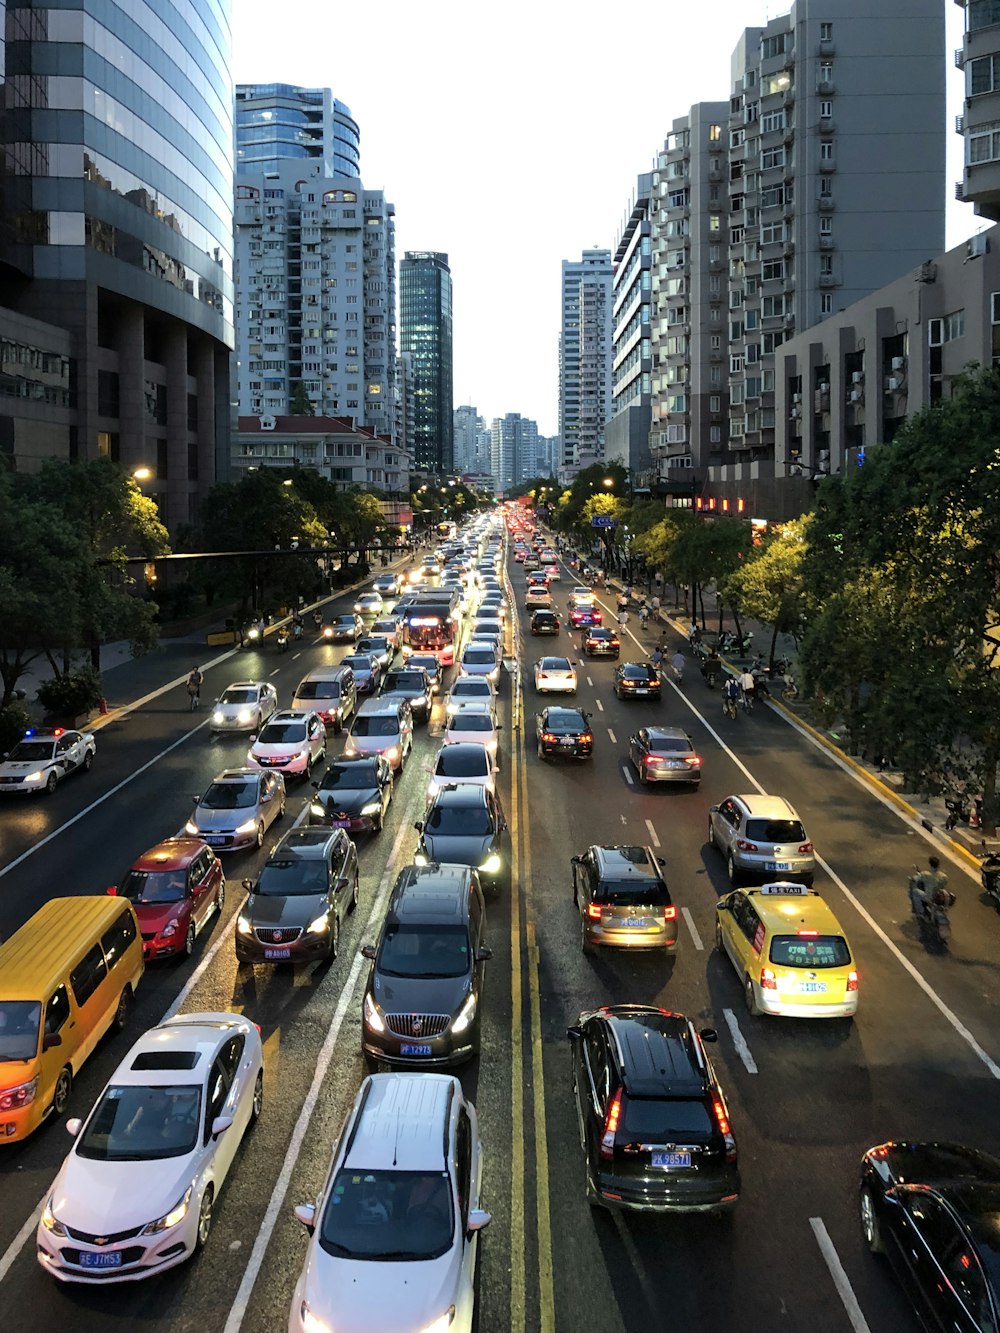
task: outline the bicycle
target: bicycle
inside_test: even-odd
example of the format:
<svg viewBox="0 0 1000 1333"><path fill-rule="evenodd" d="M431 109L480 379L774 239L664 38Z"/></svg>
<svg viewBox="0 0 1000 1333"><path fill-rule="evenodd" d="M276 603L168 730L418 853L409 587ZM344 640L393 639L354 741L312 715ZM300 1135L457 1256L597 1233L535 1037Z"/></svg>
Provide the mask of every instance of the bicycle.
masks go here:
<svg viewBox="0 0 1000 1333"><path fill-rule="evenodd" d="M744 692L742 699L742 705L745 712L749 714L753 712L755 700L754 695L746 692Z"/></svg>
<svg viewBox="0 0 1000 1333"><path fill-rule="evenodd" d="M722 706L724 715L735 721L738 715L737 702L735 698L728 696L723 696Z"/></svg>

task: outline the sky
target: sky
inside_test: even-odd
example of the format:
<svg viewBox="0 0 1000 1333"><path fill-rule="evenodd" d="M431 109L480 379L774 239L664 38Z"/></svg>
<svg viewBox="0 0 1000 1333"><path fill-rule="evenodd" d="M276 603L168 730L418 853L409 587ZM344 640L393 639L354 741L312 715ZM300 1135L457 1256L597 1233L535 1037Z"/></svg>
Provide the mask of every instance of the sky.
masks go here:
<svg viewBox="0 0 1000 1333"><path fill-rule="evenodd" d="M279 82L330 88L351 110L361 133L361 178L366 188L381 189L395 206L397 261L407 249L447 252L453 279L454 404L473 404L487 421L512 411L535 420L543 436L557 434L561 263L588 248L614 248L633 198L637 175L650 170L672 122L696 102L729 98L730 57L743 29L787 12L790 6L770 0L628 0L619 6L581 0L382 0L378 7L359 0L234 0L234 76L236 83ZM962 9L942 0L948 26L946 83L948 98L947 245L952 247L982 227L969 206L954 202L954 183L962 177L961 137L951 131L962 104L962 78L950 55L962 45ZM619 12L623 19L617 32L608 21Z"/></svg>

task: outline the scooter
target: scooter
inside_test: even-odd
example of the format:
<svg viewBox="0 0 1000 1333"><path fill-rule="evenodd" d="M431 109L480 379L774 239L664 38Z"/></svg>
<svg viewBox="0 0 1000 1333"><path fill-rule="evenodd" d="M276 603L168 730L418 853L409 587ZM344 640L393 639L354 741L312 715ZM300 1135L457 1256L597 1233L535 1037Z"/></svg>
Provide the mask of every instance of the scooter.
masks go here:
<svg viewBox="0 0 1000 1333"><path fill-rule="evenodd" d="M246 632L244 646L253 649L261 647L262 636L260 628L256 625L252 625Z"/></svg>
<svg viewBox="0 0 1000 1333"><path fill-rule="evenodd" d="M982 886L985 892L992 900L995 906L1000 910L1000 855L996 852L985 852L985 842L983 846L985 855L980 867Z"/></svg>
<svg viewBox="0 0 1000 1333"><path fill-rule="evenodd" d="M953 798L945 798L945 805L949 812L945 822L945 828L950 831L956 827L959 822L964 823L973 828L979 828L981 824L981 814L982 796L977 796L971 809L965 797L961 795Z"/></svg>
<svg viewBox="0 0 1000 1333"><path fill-rule="evenodd" d="M295 622L293 625L292 636L295 641L301 640L303 635L303 627L301 622Z"/></svg>
<svg viewBox="0 0 1000 1333"><path fill-rule="evenodd" d="M913 874L908 879L908 891L912 913L916 918L922 941L928 946L941 950L946 949L950 934L950 920L947 910L955 904L956 895L947 889L938 889L930 903L925 901L919 882L923 877L919 874Z"/></svg>
<svg viewBox="0 0 1000 1333"><path fill-rule="evenodd" d="M282 652L287 650L289 643L289 635L286 627L280 627L276 633L275 638L277 651Z"/></svg>

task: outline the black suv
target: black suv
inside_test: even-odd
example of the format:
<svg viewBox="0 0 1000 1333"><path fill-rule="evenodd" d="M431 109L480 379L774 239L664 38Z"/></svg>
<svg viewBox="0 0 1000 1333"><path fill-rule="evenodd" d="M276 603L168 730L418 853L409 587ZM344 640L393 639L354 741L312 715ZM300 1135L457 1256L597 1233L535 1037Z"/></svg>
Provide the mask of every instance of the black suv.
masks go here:
<svg viewBox="0 0 1000 1333"><path fill-rule="evenodd" d="M434 1068L463 1062L479 1052L483 974L483 965L492 956L485 944L485 903L477 872L463 866L437 864L405 867L396 880L377 945L365 945L360 952L372 962L363 1002L362 1021L362 1049L369 1067L383 1063L407 1067Z"/></svg>
<svg viewBox="0 0 1000 1333"><path fill-rule="evenodd" d="M614 692L619 699L644 697L661 699L661 678L656 668L650 664L631 662L624 662L616 668L614 678Z"/></svg>
<svg viewBox="0 0 1000 1333"><path fill-rule="evenodd" d="M290 830L276 845L264 865L256 884L248 878L242 881L249 896L238 916L235 943L239 963L329 961L337 956L341 926L347 913L356 907L359 895L359 876L356 846L342 829L302 828Z"/></svg>
<svg viewBox="0 0 1000 1333"><path fill-rule="evenodd" d="M427 672L421 668L407 666L388 670L383 677L379 692L381 697L397 697L406 699L409 703L415 720L419 719L426 722L429 718L433 699L433 687Z"/></svg>
<svg viewBox="0 0 1000 1333"><path fill-rule="evenodd" d="M561 623L557 614L549 609L539 608L532 612L530 620L530 634L535 635L559 635Z"/></svg>
<svg viewBox="0 0 1000 1333"><path fill-rule="evenodd" d="M346 829L350 832L381 832L384 822L385 814L393 796L393 770L382 754L352 758L341 757L329 765L321 780L312 784L317 793L309 803L308 825Z"/></svg>
<svg viewBox="0 0 1000 1333"><path fill-rule="evenodd" d="M589 657L598 656L607 656L617 660L620 653L620 640L618 634L609 628L597 625L587 629L583 641L584 654Z"/></svg>
<svg viewBox="0 0 1000 1333"><path fill-rule="evenodd" d="M537 753L540 758L559 756L579 758L591 758L593 753L593 732L591 726L591 714L580 709L562 706L549 706L536 715L536 731Z"/></svg>
<svg viewBox="0 0 1000 1333"><path fill-rule="evenodd" d="M686 1016L651 1006L621 1004L585 1012L568 1032L571 1043L572 1077L586 1159L586 1192L589 1203L612 1208L668 1212L721 1211L735 1205L741 1187L736 1145L724 1096L702 1043L718 1040L714 1029L697 1030Z"/></svg>

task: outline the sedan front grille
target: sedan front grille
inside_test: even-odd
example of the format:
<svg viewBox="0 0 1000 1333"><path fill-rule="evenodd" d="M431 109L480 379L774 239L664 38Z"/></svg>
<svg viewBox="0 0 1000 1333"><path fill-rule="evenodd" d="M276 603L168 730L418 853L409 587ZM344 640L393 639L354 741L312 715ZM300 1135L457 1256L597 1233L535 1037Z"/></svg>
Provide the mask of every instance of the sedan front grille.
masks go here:
<svg viewBox="0 0 1000 1333"><path fill-rule="evenodd" d="M406 1014L385 1014L385 1021L390 1031L395 1035L403 1037L437 1037L443 1033L451 1020L450 1015Z"/></svg>
<svg viewBox="0 0 1000 1333"><path fill-rule="evenodd" d="M281 945L295 943L302 934L302 927L288 927L286 928L255 928L255 934L258 941L266 945Z"/></svg>
<svg viewBox="0 0 1000 1333"><path fill-rule="evenodd" d="M110 1234L98 1236L66 1226L66 1232L72 1239L89 1245L102 1247L108 1245L112 1245L139 1235L143 1228L141 1226Z"/></svg>

